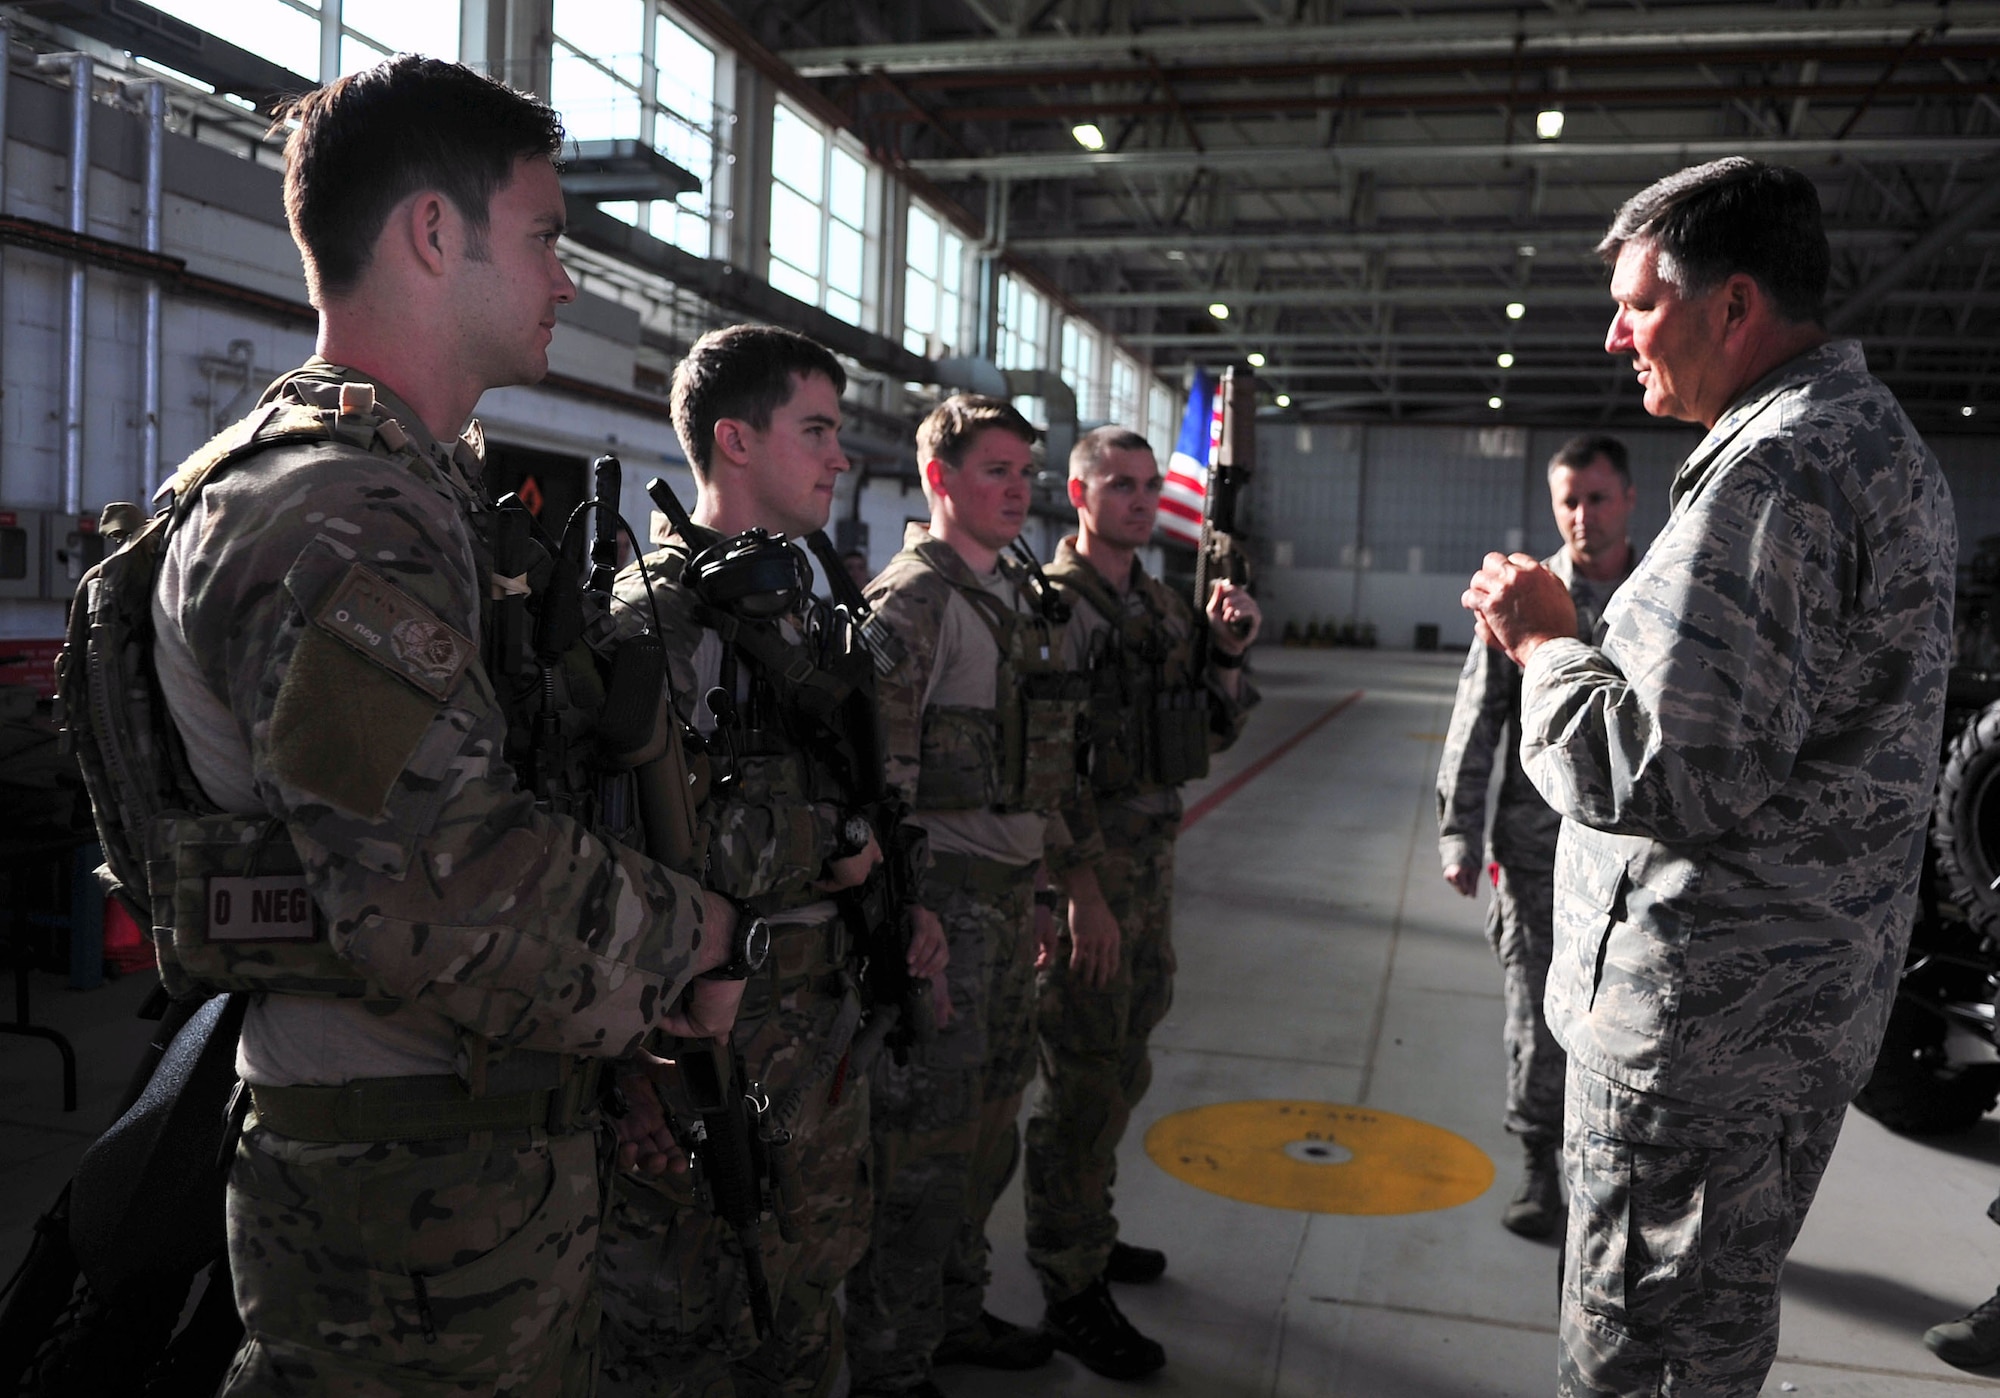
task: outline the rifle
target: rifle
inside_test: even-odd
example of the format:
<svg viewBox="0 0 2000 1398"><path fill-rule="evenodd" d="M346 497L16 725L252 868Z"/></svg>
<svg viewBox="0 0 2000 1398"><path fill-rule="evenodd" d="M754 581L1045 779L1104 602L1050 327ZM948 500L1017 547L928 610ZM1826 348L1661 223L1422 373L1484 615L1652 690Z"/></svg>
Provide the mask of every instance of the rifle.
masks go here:
<svg viewBox="0 0 2000 1398"><path fill-rule="evenodd" d="M864 884L836 895L842 914L863 954L863 981L871 1007L871 1022L851 1046L850 1070L861 1073L886 1044L900 1063L907 1060L909 1046L931 1043L937 1031L929 981L909 975L907 960L918 874L928 861L924 833L907 822L908 809L887 785L873 698L857 691L841 707L847 747L852 750L852 786L883 850L883 861ZM881 621L847 572L823 529L803 540L820 565L838 610L881 674L894 670L907 653L900 639Z"/></svg>
<svg viewBox="0 0 2000 1398"><path fill-rule="evenodd" d="M1250 576L1249 560L1240 536L1237 513L1240 496L1254 470L1256 387L1254 376L1233 366L1225 368L1218 391L1222 399L1223 417L1221 439L1209 468L1203 506L1202 535L1196 559L1194 605L1197 618L1205 617L1214 581L1244 584ZM1207 628L1197 627L1205 655ZM1238 634L1247 634L1247 622L1235 623Z"/></svg>
<svg viewBox="0 0 2000 1398"><path fill-rule="evenodd" d="M768 1108L768 1101L753 1097L744 1084L740 1056L727 1044L708 1039L680 1041L672 1059L676 1069L661 1090L676 1121L686 1123L687 1142L708 1197L710 1212L733 1231L738 1239L751 1315L760 1341L770 1335L774 1321L772 1298L762 1262L760 1221L765 1210L764 1178L768 1171L767 1143L753 1121ZM781 1230L790 1236L795 1227L788 1212L780 1211Z"/></svg>

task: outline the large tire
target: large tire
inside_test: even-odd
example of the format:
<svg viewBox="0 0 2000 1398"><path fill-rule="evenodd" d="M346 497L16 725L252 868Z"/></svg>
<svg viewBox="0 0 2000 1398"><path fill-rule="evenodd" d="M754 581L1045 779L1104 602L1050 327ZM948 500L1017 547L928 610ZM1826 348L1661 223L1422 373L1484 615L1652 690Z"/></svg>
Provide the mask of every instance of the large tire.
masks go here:
<svg viewBox="0 0 2000 1398"><path fill-rule="evenodd" d="M1932 827L1932 841L1937 857L1937 870L1947 892L1976 930L1990 935L2000 932L2000 836L2000 702L1995 702L1966 724L1949 748L1940 778Z"/></svg>
<svg viewBox="0 0 2000 1398"><path fill-rule="evenodd" d="M1966 1130L1979 1121L2000 1097L2000 1064L1951 1064L1944 1053L1948 1027L1942 1013L1906 990L1896 999L1881 1052L1873 1073L1855 1099L1855 1106L1893 1131L1908 1135L1934 1135Z"/></svg>

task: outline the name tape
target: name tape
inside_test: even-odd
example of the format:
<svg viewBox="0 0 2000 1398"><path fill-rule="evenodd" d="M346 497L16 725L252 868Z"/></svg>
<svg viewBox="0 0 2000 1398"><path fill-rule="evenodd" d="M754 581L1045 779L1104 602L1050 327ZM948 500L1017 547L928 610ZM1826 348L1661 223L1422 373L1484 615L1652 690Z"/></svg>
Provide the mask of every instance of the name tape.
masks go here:
<svg viewBox="0 0 2000 1398"><path fill-rule="evenodd" d="M208 940L212 942L311 941L319 936L314 906L303 876L295 875L252 877L217 875L207 878Z"/></svg>

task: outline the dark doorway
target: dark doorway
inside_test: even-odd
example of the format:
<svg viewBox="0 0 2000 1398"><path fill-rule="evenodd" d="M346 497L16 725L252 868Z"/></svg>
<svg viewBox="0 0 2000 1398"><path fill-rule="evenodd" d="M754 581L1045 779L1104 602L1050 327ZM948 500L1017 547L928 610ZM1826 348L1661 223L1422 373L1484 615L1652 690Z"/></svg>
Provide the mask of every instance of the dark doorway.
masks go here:
<svg viewBox="0 0 2000 1398"><path fill-rule="evenodd" d="M588 495L588 468L584 458L489 440L486 445L486 483L493 499L516 492L550 535L559 537L567 520Z"/></svg>

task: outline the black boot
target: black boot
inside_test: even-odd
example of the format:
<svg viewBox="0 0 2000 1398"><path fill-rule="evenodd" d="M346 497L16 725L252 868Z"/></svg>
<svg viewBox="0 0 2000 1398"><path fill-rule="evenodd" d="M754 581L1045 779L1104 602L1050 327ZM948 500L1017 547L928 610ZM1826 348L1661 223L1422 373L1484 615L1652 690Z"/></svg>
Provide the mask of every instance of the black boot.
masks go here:
<svg viewBox="0 0 2000 1398"><path fill-rule="evenodd" d="M1160 1369L1166 1361L1162 1346L1137 1331L1118 1309L1102 1277L1078 1295L1048 1305L1043 1326L1056 1348L1077 1357L1087 1368L1110 1379L1132 1380Z"/></svg>
<svg viewBox="0 0 2000 1398"><path fill-rule="evenodd" d="M1158 1280L1166 1271L1167 1259L1162 1251L1114 1242L1103 1276L1109 1282L1123 1284L1146 1284Z"/></svg>
<svg viewBox="0 0 2000 1398"><path fill-rule="evenodd" d="M1002 1370L1026 1370L1043 1366L1053 1357L1054 1344L1046 1334L1019 1326L983 1311L978 1320L971 1328L948 1335L933 1353L933 1364L964 1364Z"/></svg>
<svg viewBox="0 0 2000 1398"><path fill-rule="evenodd" d="M1525 1163L1520 1185L1503 1214L1503 1226L1517 1235L1533 1239L1546 1239L1553 1236L1562 1223L1565 1214L1555 1147L1552 1142L1524 1141Z"/></svg>

